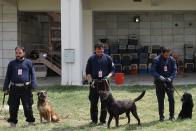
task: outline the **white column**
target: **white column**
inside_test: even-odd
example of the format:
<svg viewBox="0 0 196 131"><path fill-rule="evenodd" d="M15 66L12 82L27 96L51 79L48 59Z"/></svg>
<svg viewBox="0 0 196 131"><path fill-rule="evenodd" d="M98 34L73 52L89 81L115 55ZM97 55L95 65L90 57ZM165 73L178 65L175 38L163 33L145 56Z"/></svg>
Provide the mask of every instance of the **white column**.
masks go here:
<svg viewBox="0 0 196 131"><path fill-rule="evenodd" d="M82 41L83 43L82 36L82 4L81 0L61 0L61 39L62 59L62 71L61 84L64 85L81 85L82 83ZM64 50L66 49L74 49L75 51L75 62L73 63L65 63L64 60Z"/></svg>
<svg viewBox="0 0 196 131"><path fill-rule="evenodd" d="M84 31L83 35L84 39L83 46L83 74L85 77L85 71L86 65L88 58L92 55L93 51L93 15L92 10L84 10L83 13L83 33Z"/></svg>

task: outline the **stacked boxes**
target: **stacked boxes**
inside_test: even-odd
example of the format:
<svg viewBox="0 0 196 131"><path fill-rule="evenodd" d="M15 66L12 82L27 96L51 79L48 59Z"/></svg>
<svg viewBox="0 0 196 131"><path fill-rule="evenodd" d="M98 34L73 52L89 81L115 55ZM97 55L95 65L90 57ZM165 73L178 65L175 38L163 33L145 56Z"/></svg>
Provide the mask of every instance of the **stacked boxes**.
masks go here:
<svg viewBox="0 0 196 131"><path fill-rule="evenodd" d="M138 44L138 40L135 38L130 38L132 39L128 39L128 44L133 45L137 45Z"/></svg>
<svg viewBox="0 0 196 131"><path fill-rule="evenodd" d="M188 72L193 72L194 70L194 57L193 59L194 53L194 48L193 44L185 44L184 47L184 55L185 67L185 71Z"/></svg>
<svg viewBox="0 0 196 131"><path fill-rule="evenodd" d="M123 54L122 57L122 65L125 66L131 65L132 61L132 56L129 54Z"/></svg>
<svg viewBox="0 0 196 131"><path fill-rule="evenodd" d="M132 63L134 64L138 64L139 60L138 59L138 54L136 53L132 53L130 54L132 58Z"/></svg>
<svg viewBox="0 0 196 131"><path fill-rule="evenodd" d="M119 44L119 53L121 54L126 53L127 49L127 45L125 44Z"/></svg>
<svg viewBox="0 0 196 131"><path fill-rule="evenodd" d="M136 47L137 46L133 45L128 44L127 47L127 52L130 53L135 53L136 51Z"/></svg>
<svg viewBox="0 0 196 131"><path fill-rule="evenodd" d="M104 53L109 55L110 54L109 49L109 44L105 43L104 46Z"/></svg>
<svg viewBox="0 0 196 131"><path fill-rule="evenodd" d="M138 65L136 64L131 64L131 74L134 75L138 74Z"/></svg>
<svg viewBox="0 0 196 131"><path fill-rule="evenodd" d="M192 44L185 44L184 47L184 52L185 62L190 63L194 62L193 61L194 52L194 48Z"/></svg>
<svg viewBox="0 0 196 131"><path fill-rule="evenodd" d="M111 56L113 60L113 62L115 66L115 72L118 73L122 72L122 68L121 59L121 55L119 54L112 54Z"/></svg>
<svg viewBox="0 0 196 131"><path fill-rule="evenodd" d="M119 39L119 43L118 41L119 45L119 53L122 54L127 52L127 48L128 40L126 39Z"/></svg>
<svg viewBox="0 0 196 131"><path fill-rule="evenodd" d="M107 39L100 39L100 42L104 44L104 53L109 55L110 51L109 53L109 40Z"/></svg>
<svg viewBox="0 0 196 131"><path fill-rule="evenodd" d="M157 55L156 53L153 53L149 54L149 63L152 63L154 58L158 56Z"/></svg>
<svg viewBox="0 0 196 131"><path fill-rule="evenodd" d="M123 66L123 72L126 74L130 74L131 72L131 66Z"/></svg>
<svg viewBox="0 0 196 131"><path fill-rule="evenodd" d="M190 72L190 73L194 71L194 63L185 63L185 70L186 72Z"/></svg>
<svg viewBox="0 0 196 131"><path fill-rule="evenodd" d="M136 51L138 54L143 53L143 47L140 45L136 45Z"/></svg>
<svg viewBox="0 0 196 131"><path fill-rule="evenodd" d="M142 64L147 64L148 62L148 53L140 53L139 58L139 63Z"/></svg>
<svg viewBox="0 0 196 131"><path fill-rule="evenodd" d="M112 43L110 43L108 39L100 39L100 42L104 44L104 52L112 57L115 67L116 72L124 72L125 74L129 74L131 73L133 75L140 73L147 73L149 69L150 71L150 66L154 58L160 53L161 49L160 50L160 45L146 46L144 46L140 45L136 36L134 36L129 39L119 39L118 42L116 41Z"/></svg>
<svg viewBox="0 0 196 131"><path fill-rule="evenodd" d="M151 67L152 64L150 62L148 65L148 73L150 73Z"/></svg>
<svg viewBox="0 0 196 131"><path fill-rule="evenodd" d="M121 64L121 55L119 54L112 54L111 56L113 60L113 63L116 64Z"/></svg>
<svg viewBox="0 0 196 131"><path fill-rule="evenodd" d="M149 54L152 53L152 46L148 46L148 52Z"/></svg>
<svg viewBox="0 0 196 131"><path fill-rule="evenodd" d="M109 43L109 40L107 39L101 39L100 42L104 44L104 52L107 54L111 55L112 58L116 68L117 73L118 72L124 72L125 74L129 74L131 71L131 74L137 74L138 70L140 74L141 73L145 73L149 72L154 58L161 53L161 46L159 45L145 46L141 46L136 38L137 37L131 37L131 39L120 39L114 43ZM195 71L196 66L196 54L194 54L194 48L193 44L185 44L184 47L184 62L183 66L186 72L191 72Z"/></svg>
<svg viewBox="0 0 196 131"><path fill-rule="evenodd" d="M131 72L131 67L130 66L132 62L132 58L130 54L124 54L123 53L122 58L123 72L126 74L130 74Z"/></svg>
<svg viewBox="0 0 196 131"><path fill-rule="evenodd" d="M152 53L160 54L161 53L161 49L160 45L152 45Z"/></svg>
<svg viewBox="0 0 196 131"><path fill-rule="evenodd" d="M139 64L139 73L144 74L148 72L148 68L147 64Z"/></svg>
<svg viewBox="0 0 196 131"><path fill-rule="evenodd" d="M110 47L110 54L118 54L119 52L118 53L119 45L117 44L111 44Z"/></svg>
<svg viewBox="0 0 196 131"><path fill-rule="evenodd" d="M149 46L144 46L143 49L143 53L148 53L149 49Z"/></svg>
<svg viewBox="0 0 196 131"><path fill-rule="evenodd" d="M194 54L194 63L196 69L196 51Z"/></svg>
<svg viewBox="0 0 196 131"><path fill-rule="evenodd" d="M122 71L122 65L120 64L115 64L115 73L121 73Z"/></svg>

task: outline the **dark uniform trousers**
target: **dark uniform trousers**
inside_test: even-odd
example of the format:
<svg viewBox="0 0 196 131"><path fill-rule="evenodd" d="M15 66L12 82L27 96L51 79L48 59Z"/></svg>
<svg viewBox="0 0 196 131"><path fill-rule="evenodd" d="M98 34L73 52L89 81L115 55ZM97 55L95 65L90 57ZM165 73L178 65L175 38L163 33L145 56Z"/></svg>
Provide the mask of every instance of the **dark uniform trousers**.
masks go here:
<svg viewBox="0 0 196 131"><path fill-rule="evenodd" d="M100 82L95 82L94 85L94 87L90 86L89 98L90 102L90 110L91 118L92 122L93 122L97 123L98 121L98 103L100 95L99 96L99 91L107 91L105 90L109 91L110 90L108 86L108 84L103 81L98 81ZM104 123L106 122L107 112L106 101L101 100L101 99L100 97L101 105L100 121L100 122Z"/></svg>
<svg viewBox="0 0 196 131"><path fill-rule="evenodd" d="M174 107L175 103L174 98L174 90L172 82L171 83L169 82L163 82L160 80L155 80L156 92L156 94L158 102L159 114L160 118L164 118L164 103L165 93L167 94L169 103L169 107L170 117L174 117Z"/></svg>
<svg viewBox="0 0 196 131"><path fill-rule="evenodd" d="M33 96L32 91L30 87L31 86L25 86L19 87L15 86L11 86L10 89L8 101L10 117L8 120L8 122L11 122L16 124L18 121L17 116L18 118L18 111L20 103L20 99L21 101L23 106L24 112L25 118L26 116L26 121L29 122L35 122L35 119L33 115L32 105L33 103Z"/></svg>

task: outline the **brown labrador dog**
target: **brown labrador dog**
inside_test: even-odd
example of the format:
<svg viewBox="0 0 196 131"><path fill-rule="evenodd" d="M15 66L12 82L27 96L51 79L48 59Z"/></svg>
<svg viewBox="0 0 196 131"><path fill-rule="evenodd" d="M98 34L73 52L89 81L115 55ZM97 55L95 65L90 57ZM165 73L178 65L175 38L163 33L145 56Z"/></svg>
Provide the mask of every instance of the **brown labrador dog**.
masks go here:
<svg viewBox="0 0 196 131"><path fill-rule="evenodd" d="M49 122L58 122L60 120L58 114L53 111L52 106L48 103L47 98L47 92L45 91L41 91L37 93L38 97L38 100L37 107L39 111L40 117L40 121L42 124L42 118L43 118Z"/></svg>
<svg viewBox="0 0 196 131"><path fill-rule="evenodd" d="M126 113L126 115L128 119L128 123L130 123L130 111L137 120L138 122L138 125L142 125L140 123L140 118L138 117L137 110L135 102L140 101L138 100L142 99L145 94L145 91L142 92L138 97L133 100L133 101L129 99L123 100L115 100L113 97L111 92L107 91L99 91L101 99L105 101L107 105L107 109L110 116L109 117L108 123L107 124L108 128L110 128L110 124L114 116L116 123L116 127L120 126L119 125L119 115L124 114L122 113Z"/></svg>

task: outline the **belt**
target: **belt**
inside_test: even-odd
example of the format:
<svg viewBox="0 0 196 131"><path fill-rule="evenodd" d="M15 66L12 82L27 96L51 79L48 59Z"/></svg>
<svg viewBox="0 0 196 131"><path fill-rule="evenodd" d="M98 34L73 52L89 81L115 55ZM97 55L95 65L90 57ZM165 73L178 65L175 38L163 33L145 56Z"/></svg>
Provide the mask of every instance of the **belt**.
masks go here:
<svg viewBox="0 0 196 131"><path fill-rule="evenodd" d="M101 83L105 81L102 79L93 79L93 81L97 83Z"/></svg>
<svg viewBox="0 0 196 131"><path fill-rule="evenodd" d="M21 87L30 85L30 82L18 83L11 82L11 85L14 86Z"/></svg>

